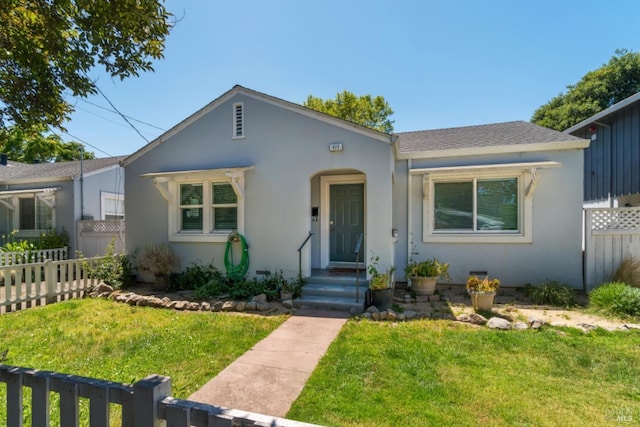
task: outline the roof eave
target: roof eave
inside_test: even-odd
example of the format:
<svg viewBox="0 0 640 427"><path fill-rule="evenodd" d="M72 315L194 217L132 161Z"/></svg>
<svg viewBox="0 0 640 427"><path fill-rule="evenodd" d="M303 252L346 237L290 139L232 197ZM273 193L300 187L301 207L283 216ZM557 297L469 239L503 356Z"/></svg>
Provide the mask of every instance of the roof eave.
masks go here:
<svg viewBox="0 0 640 427"><path fill-rule="evenodd" d="M594 115L563 131L565 133L569 134L592 124L631 105L639 101L640 101L640 92L635 94Z"/></svg>
<svg viewBox="0 0 640 427"><path fill-rule="evenodd" d="M522 153L527 152L558 151L585 149L590 145L590 140L584 139L577 140L552 142L515 145L507 145L480 147L474 147L438 150L429 150L410 152L398 152L397 156L398 160L434 158L462 157L469 156Z"/></svg>

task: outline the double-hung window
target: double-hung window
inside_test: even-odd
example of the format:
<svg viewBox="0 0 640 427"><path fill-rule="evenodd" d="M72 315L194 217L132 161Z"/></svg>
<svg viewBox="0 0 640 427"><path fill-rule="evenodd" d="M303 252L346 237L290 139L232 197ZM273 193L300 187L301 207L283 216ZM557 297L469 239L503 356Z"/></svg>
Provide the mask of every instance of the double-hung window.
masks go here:
<svg viewBox="0 0 640 427"><path fill-rule="evenodd" d="M180 232L205 232L212 233L229 232L238 229L238 201L237 196L231 184L227 182L204 181L196 183L186 183L180 184Z"/></svg>
<svg viewBox="0 0 640 427"><path fill-rule="evenodd" d="M40 231L49 229L53 227L53 208L48 205L42 200L34 195L29 197L19 197L19 204L18 214L19 218L19 230L38 230Z"/></svg>

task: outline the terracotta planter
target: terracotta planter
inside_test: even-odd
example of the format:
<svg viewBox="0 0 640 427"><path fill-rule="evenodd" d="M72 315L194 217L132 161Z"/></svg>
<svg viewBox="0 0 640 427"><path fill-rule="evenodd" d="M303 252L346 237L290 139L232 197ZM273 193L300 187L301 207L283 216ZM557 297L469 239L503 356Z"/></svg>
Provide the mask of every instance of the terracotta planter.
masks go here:
<svg viewBox="0 0 640 427"><path fill-rule="evenodd" d="M471 297L472 304L473 308L477 311L477 310L490 311L493 305L494 298L497 292L479 292L467 291Z"/></svg>
<svg viewBox="0 0 640 427"><path fill-rule="evenodd" d="M411 286L414 291L416 295L433 295L435 291L437 277L432 277L412 276L410 278L411 282Z"/></svg>

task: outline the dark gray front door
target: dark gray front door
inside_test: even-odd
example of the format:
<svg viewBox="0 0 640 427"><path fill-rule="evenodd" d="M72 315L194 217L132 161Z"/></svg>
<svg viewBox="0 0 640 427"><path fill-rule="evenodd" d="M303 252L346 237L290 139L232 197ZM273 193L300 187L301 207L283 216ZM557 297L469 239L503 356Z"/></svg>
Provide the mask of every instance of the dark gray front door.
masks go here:
<svg viewBox="0 0 640 427"><path fill-rule="evenodd" d="M355 262L356 258L354 250L360 235L364 230L364 184L338 184L330 185L330 262Z"/></svg>

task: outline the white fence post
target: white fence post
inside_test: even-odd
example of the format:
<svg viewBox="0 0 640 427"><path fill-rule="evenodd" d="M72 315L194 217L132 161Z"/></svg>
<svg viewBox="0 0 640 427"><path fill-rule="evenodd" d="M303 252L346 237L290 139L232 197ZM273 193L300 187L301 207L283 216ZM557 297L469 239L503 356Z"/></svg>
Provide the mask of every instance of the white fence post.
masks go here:
<svg viewBox="0 0 640 427"><path fill-rule="evenodd" d="M133 398L133 404L135 408L134 423L134 427L162 427L166 425L165 421L158 418L158 402L171 395L171 378L159 375L151 375L133 384L134 393Z"/></svg>
<svg viewBox="0 0 640 427"><path fill-rule="evenodd" d="M45 280L45 284L47 291L47 304L54 303L57 301L57 277L53 262L54 261L48 260L44 263Z"/></svg>

